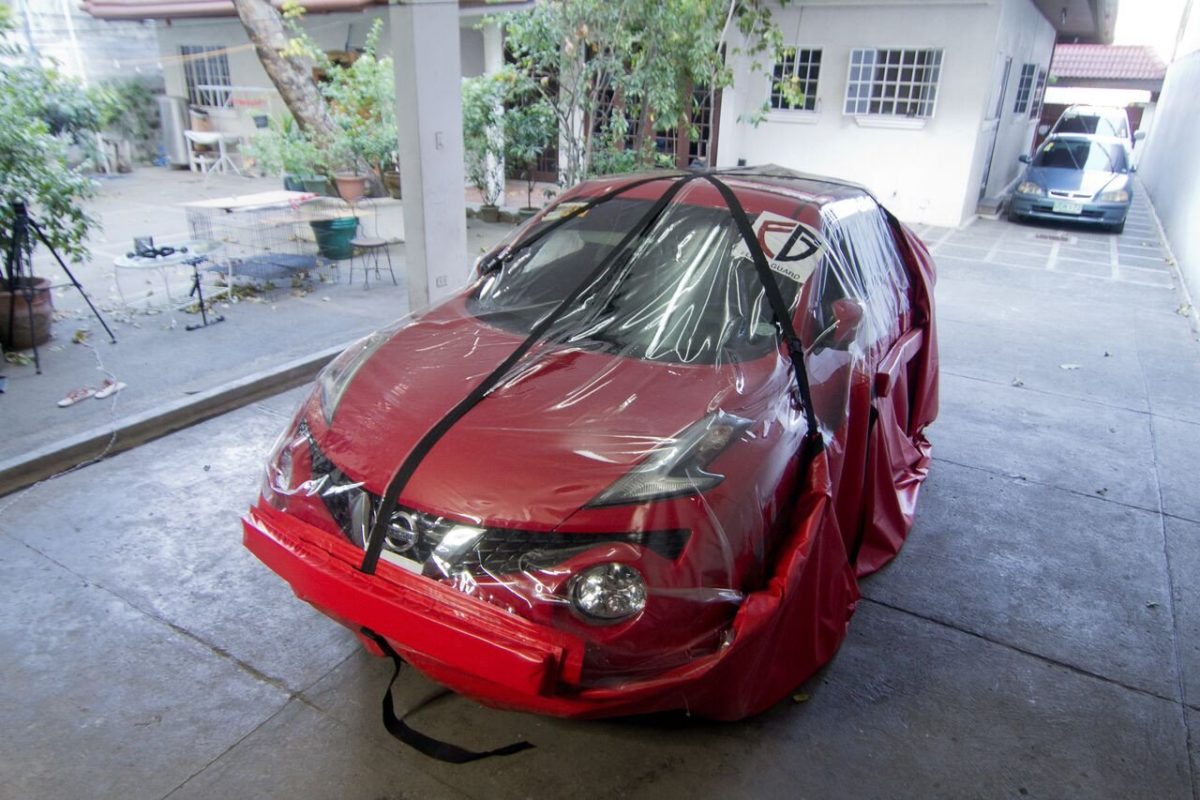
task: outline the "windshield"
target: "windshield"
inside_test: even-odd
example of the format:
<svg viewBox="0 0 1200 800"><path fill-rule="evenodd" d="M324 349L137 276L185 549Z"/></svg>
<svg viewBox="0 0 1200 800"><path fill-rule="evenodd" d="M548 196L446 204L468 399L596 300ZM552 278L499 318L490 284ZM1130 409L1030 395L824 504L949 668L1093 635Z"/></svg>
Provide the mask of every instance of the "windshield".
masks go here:
<svg viewBox="0 0 1200 800"><path fill-rule="evenodd" d="M648 360L681 363L719 363L760 357L776 346L776 331L752 261L733 252L740 239L729 209L687 204L685 190L650 229L617 260L618 267L593 283L555 325L549 339L601 346L612 353ZM599 204L528 247L520 248L480 283L468 300L468 310L484 321L515 332L525 332L574 290L651 208L652 201L618 197ZM785 279L777 280L786 303L794 304L798 283Z"/></svg>
<svg viewBox="0 0 1200 800"><path fill-rule="evenodd" d="M1120 121L1096 115L1071 115L1060 118L1054 129L1054 133L1077 133L1103 136L1122 137L1127 135L1125 128Z"/></svg>
<svg viewBox="0 0 1200 800"><path fill-rule="evenodd" d="M1125 151L1122 145L1114 143L1102 143L1081 139L1075 140L1053 140L1045 144L1034 159L1033 166L1042 167L1090 171L1121 172L1126 171Z"/></svg>

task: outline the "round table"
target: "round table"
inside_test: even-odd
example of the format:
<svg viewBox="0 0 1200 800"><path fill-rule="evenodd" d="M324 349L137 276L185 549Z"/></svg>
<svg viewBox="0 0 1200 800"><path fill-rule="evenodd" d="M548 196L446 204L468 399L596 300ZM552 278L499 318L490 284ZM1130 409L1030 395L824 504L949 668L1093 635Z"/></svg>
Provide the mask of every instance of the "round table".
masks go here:
<svg viewBox="0 0 1200 800"><path fill-rule="evenodd" d="M156 247L176 247L175 252L169 255L157 257L145 257L128 254L117 257L114 261L114 280L123 305L128 308L129 303L123 290L119 277L121 270L156 270L162 280L167 301L167 309L174 325L174 309L188 303L178 303L171 297L166 269L170 267L185 265L193 267L205 260L221 246L218 242L207 240L190 240L178 243L156 243Z"/></svg>

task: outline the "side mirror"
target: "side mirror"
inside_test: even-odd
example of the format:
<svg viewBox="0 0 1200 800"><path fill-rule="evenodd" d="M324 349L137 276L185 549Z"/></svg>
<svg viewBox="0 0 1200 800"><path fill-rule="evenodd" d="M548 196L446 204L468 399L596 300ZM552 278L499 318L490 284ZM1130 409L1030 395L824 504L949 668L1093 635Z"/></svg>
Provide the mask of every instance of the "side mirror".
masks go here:
<svg viewBox="0 0 1200 800"><path fill-rule="evenodd" d="M1021 154L1018 158L1019 163L1027 164L1031 163L1031 157L1027 154Z"/></svg>
<svg viewBox="0 0 1200 800"><path fill-rule="evenodd" d="M1146 137L1146 132L1143 130L1139 130L1134 133L1133 138L1135 142L1144 140Z"/></svg>
<svg viewBox="0 0 1200 800"><path fill-rule="evenodd" d="M1050 130L1050 126L1044 124L1039 126L1037 130L1039 135L1044 137L1048 134Z"/></svg>
<svg viewBox="0 0 1200 800"><path fill-rule="evenodd" d="M863 317L863 307L858 301L851 298L842 298L832 302L832 311L834 319L834 329L830 337L829 347L833 349L846 350L855 339Z"/></svg>

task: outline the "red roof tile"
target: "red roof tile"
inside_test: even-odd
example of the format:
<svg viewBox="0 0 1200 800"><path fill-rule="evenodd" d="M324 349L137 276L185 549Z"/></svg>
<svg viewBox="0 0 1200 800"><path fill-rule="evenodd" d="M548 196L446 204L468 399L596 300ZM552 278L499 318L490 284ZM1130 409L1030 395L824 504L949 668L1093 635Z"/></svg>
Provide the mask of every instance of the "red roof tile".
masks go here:
<svg viewBox="0 0 1200 800"><path fill-rule="evenodd" d="M1163 80L1167 67L1152 47L1139 45L1058 44L1055 49L1050 71L1052 76L1060 78L1112 79L1117 80Z"/></svg>

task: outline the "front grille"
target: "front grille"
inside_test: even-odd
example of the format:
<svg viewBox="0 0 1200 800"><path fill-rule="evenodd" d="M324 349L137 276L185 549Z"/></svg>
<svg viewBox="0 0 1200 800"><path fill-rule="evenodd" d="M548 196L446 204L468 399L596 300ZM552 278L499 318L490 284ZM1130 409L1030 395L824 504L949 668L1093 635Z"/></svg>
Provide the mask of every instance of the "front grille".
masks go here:
<svg viewBox="0 0 1200 800"><path fill-rule="evenodd" d="M553 566L593 547L617 544L641 546L673 562L682 554L690 536L687 530L599 533L569 533L500 528L486 528L478 539L446 565L481 575L497 575ZM345 536L358 547L364 547L368 524L363 524L363 530L356 530L356 504L367 503L373 521L383 499L365 490L337 467L316 445L306 422L302 422L297 432L308 441L313 473L312 477L323 503ZM435 551L449 532L463 525L454 520L398 506L393 514L396 536L389 534L383 543L386 549L427 568L431 565ZM433 575L444 571L439 565Z"/></svg>

